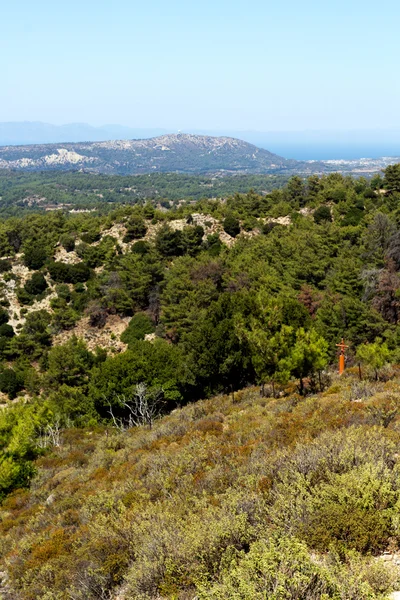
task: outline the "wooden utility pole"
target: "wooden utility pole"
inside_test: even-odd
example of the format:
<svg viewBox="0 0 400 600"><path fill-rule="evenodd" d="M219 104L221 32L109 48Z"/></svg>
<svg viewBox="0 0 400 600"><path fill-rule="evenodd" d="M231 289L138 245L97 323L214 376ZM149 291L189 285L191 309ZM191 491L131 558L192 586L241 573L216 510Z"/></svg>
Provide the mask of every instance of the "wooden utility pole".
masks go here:
<svg viewBox="0 0 400 600"><path fill-rule="evenodd" d="M339 363L339 373L340 375L344 372L345 368L345 349L349 347L344 343L344 338L342 338L341 343L335 345L340 348Z"/></svg>

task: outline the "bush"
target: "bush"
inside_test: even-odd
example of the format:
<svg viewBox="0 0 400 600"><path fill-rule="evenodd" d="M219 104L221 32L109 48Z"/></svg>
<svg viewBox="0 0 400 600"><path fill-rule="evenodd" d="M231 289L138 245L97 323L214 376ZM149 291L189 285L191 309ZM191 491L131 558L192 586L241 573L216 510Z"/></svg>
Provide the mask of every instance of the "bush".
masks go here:
<svg viewBox="0 0 400 600"><path fill-rule="evenodd" d="M7 311L1 307L0 308L0 325L2 325L8 322L9 318L9 315Z"/></svg>
<svg viewBox="0 0 400 600"><path fill-rule="evenodd" d="M211 234L207 236L207 239L205 243L205 247L210 255L214 257L219 255L223 247L223 245L219 237L219 233L214 233L216 234Z"/></svg>
<svg viewBox="0 0 400 600"><path fill-rule="evenodd" d="M71 300L71 292L69 286L65 284L57 284L55 288L58 298L62 299L68 302Z"/></svg>
<svg viewBox="0 0 400 600"><path fill-rule="evenodd" d="M95 242L100 240L100 231L97 227L87 231L81 235L81 237L82 241L88 244L91 244Z"/></svg>
<svg viewBox="0 0 400 600"><path fill-rule="evenodd" d="M68 253L75 249L75 237L71 234L64 234L60 239L60 243Z"/></svg>
<svg viewBox="0 0 400 600"><path fill-rule="evenodd" d="M276 467L276 480L271 496L274 500L270 513L271 521L305 542L313 549L323 552L330 547L340 552L344 549L376 554L384 550L388 539L396 533L393 520L398 500L398 494L394 478L392 457L396 447L382 435L382 429L351 428L334 433L326 432L311 444L300 444L292 451L281 456Z"/></svg>
<svg viewBox="0 0 400 600"><path fill-rule="evenodd" d="M262 227L262 232L264 235L268 235L274 228L278 226L278 223L271 221L273 222L266 222Z"/></svg>
<svg viewBox="0 0 400 600"><path fill-rule="evenodd" d="M10 399L14 399L19 391L23 388L22 382L13 369L7 368L0 373L0 391L8 395Z"/></svg>
<svg viewBox="0 0 400 600"><path fill-rule="evenodd" d="M155 215L155 210L153 206L148 202L149 203L146 203L143 209L143 213L145 218L148 219L153 219Z"/></svg>
<svg viewBox="0 0 400 600"><path fill-rule="evenodd" d="M67 264L60 262L53 262L48 265L48 272L53 280L58 283L74 283L87 281L91 275L91 269L84 263L79 263L75 265Z"/></svg>
<svg viewBox="0 0 400 600"><path fill-rule="evenodd" d="M12 262L6 259L1 259L0 262L0 273L3 273L11 271L12 267Z"/></svg>
<svg viewBox="0 0 400 600"><path fill-rule="evenodd" d="M178 230L174 230L170 227L168 225L164 225L158 232L155 241L157 250L164 256L168 257L173 256L178 256L183 254L184 250L184 243L183 236L182 232Z"/></svg>
<svg viewBox="0 0 400 600"><path fill-rule="evenodd" d="M136 239L144 237L147 231L147 228L144 221L141 217L135 215L130 218L126 225L127 230L126 234L124 238L124 242L128 242Z"/></svg>
<svg viewBox="0 0 400 600"><path fill-rule="evenodd" d="M122 333L121 337L121 341L129 345L133 340L143 340L146 334L153 333L155 329L154 325L149 316L144 313L136 313L132 318L126 330Z"/></svg>
<svg viewBox="0 0 400 600"><path fill-rule="evenodd" d="M134 254L144 255L148 253L150 249L150 246L148 242L142 240L137 242L132 245L131 250Z"/></svg>
<svg viewBox="0 0 400 600"><path fill-rule="evenodd" d="M188 226L190 227L185 227L182 233L183 237L183 241L185 248L186 252L191 255L194 255L201 249L203 240L204 232L203 227L199 226Z"/></svg>
<svg viewBox="0 0 400 600"><path fill-rule="evenodd" d="M41 272L35 272L32 276L30 280L27 281L24 287L25 290L29 295L34 296L41 294L48 286L45 278Z"/></svg>
<svg viewBox="0 0 400 600"><path fill-rule="evenodd" d="M0 337L6 338L10 338L14 336L15 334L12 326L5 323L5 324L0 325Z"/></svg>
<svg viewBox="0 0 400 600"><path fill-rule="evenodd" d="M225 232L232 237L236 237L240 232L240 224L238 219L232 215L226 215L228 216L224 219L223 226Z"/></svg>
<svg viewBox="0 0 400 600"><path fill-rule="evenodd" d="M311 556L305 544L293 538L283 536L260 541L252 544L248 553L236 552L230 547L222 557L221 562L224 569L220 581L211 587L200 585L198 600L221 600L231 598L238 600L262 600L267 598L275 600L325 600L342 598L348 600L357 600L361 598L373 600L384 599L390 591L394 578L389 568L370 559L368 563L364 562L356 555L349 555L345 564L340 563L335 555L317 560Z"/></svg>
<svg viewBox="0 0 400 600"><path fill-rule="evenodd" d="M33 270L37 270L41 268L45 263L48 257L46 250L43 243L36 242L29 245L25 248L24 255L24 263L29 269Z"/></svg>
<svg viewBox="0 0 400 600"><path fill-rule="evenodd" d="M56 329L66 330L71 329L75 325L79 318L78 314L72 307L66 306L66 307L54 310L53 323Z"/></svg>
<svg viewBox="0 0 400 600"><path fill-rule="evenodd" d="M320 206L314 213L313 217L315 222L315 223L319 224L323 222L331 222L332 220L332 215L330 210L329 207L325 206Z"/></svg>
<svg viewBox="0 0 400 600"><path fill-rule="evenodd" d="M107 321L108 314L108 310L103 307L100 302L96 301L92 301L89 305L86 311L89 317L89 323L91 327L95 327L99 329L103 328Z"/></svg>

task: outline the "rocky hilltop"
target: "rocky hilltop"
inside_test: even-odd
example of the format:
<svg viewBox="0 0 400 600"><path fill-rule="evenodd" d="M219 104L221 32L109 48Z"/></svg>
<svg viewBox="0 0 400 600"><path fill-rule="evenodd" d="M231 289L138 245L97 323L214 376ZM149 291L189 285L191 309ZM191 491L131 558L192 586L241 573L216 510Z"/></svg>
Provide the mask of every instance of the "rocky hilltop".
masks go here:
<svg viewBox="0 0 400 600"><path fill-rule="evenodd" d="M171 134L143 140L126 140L18 146L5 146L0 148L0 168L23 170L72 170L82 169L99 173L118 174L138 174L159 172L206 173L218 172L243 173L310 172L316 170L316 165L287 159L238 139L227 137L216 137L185 134Z"/></svg>

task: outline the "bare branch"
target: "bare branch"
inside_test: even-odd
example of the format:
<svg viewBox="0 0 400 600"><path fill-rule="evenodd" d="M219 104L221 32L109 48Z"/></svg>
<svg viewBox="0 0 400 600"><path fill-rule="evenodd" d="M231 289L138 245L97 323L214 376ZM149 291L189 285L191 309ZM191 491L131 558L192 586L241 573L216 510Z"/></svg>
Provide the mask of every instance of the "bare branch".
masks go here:
<svg viewBox="0 0 400 600"><path fill-rule="evenodd" d="M126 398L123 394L116 397L120 406L126 408L126 414L123 418L118 418L114 415L111 404L109 401L109 413L116 428L122 431L137 426L147 426L151 429L155 420L160 413L161 406L164 402L163 397L164 392L162 388L154 390L149 390L145 383L138 383L135 388L134 394L132 398Z"/></svg>

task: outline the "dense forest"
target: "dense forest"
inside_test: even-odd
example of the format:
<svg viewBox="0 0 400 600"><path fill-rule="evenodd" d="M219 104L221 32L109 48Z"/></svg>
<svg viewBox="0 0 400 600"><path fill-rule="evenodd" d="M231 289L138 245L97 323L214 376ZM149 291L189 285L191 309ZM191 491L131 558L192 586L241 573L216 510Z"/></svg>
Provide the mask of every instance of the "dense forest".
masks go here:
<svg viewBox="0 0 400 600"><path fill-rule="evenodd" d="M0 217L20 216L29 213L56 209L73 210L88 210L97 211L102 214L114 210L116 205L142 203L147 200L156 201L160 208L168 209L175 206L181 201L187 202L208 198L224 198L235 193L244 193L251 189L262 195L282 186L289 178L284 175L217 175L213 176L187 175L170 173L128 176L116 176L77 172L57 173L47 172L31 173L0 170Z"/></svg>
<svg viewBox="0 0 400 600"><path fill-rule="evenodd" d="M7 197L11 215L0 220L0 496L0 561L6 574L1 591L5 599L219 599L252 600L385 598L399 576L373 557L399 544L400 489L398 473L400 363L400 164L369 180L332 174L304 179L294 176L278 189L232 193L222 200L206 198L161 206L147 194L134 203L113 201L112 211L74 214L64 210L13 215L13 195L27 186L24 174L0 180L3 197ZM49 191L77 185L78 174L28 180L33 188L48 185ZM347 341L347 372L339 379L334 373L339 340ZM101 182L123 189L125 178L95 176ZM185 182L170 176L163 189Z"/></svg>

